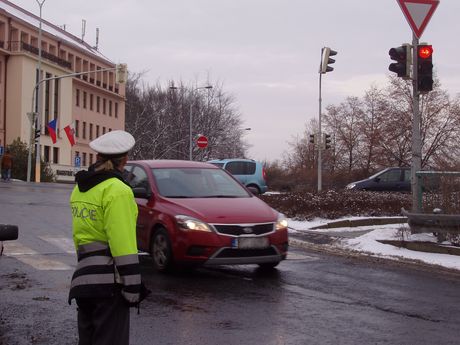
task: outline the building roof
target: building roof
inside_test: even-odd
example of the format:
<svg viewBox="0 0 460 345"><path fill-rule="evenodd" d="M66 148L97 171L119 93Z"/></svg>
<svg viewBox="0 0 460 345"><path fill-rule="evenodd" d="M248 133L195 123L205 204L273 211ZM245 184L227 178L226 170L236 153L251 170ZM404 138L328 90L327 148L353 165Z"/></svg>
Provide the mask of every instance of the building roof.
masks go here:
<svg viewBox="0 0 460 345"><path fill-rule="evenodd" d="M42 31L47 33L49 35L54 36L58 40L63 41L76 48L96 57L104 60L109 63L113 64L114 63L100 52L81 39L47 21L42 18ZM40 17L37 16L10 2L6 0L0 0L0 11L3 10L20 20L26 23L38 28L40 24Z"/></svg>

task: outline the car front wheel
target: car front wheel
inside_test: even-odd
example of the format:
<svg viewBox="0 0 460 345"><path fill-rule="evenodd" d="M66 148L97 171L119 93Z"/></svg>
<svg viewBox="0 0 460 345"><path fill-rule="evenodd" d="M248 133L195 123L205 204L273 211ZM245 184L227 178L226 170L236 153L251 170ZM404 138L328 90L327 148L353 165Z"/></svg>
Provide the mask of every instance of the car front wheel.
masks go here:
<svg viewBox="0 0 460 345"><path fill-rule="evenodd" d="M156 231L152 239L150 253L153 260L154 267L157 271L162 272L168 272L172 270L173 262L173 258L171 244L167 231L163 228Z"/></svg>

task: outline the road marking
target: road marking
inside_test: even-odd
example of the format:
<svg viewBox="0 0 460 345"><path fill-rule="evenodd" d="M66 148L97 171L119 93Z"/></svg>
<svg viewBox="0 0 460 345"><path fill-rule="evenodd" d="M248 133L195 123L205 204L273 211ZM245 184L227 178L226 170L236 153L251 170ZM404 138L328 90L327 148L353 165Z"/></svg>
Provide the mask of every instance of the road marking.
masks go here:
<svg viewBox="0 0 460 345"><path fill-rule="evenodd" d="M41 254L34 250L28 247L23 245L17 241L12 241L4 243L4 255L6 256L13 257L18 260L38 270L73 270L73 268L67 265L62 262L50 259L45 255Z"/></svg>
<svg viewBox="0 0 460 345"><path fill-rule="evenodd" d="M61 237L60 237L39 236L39 238L57 247L62 250L66 253L70 254L74 254L76 253L73 240L71 238Z"/></svg>

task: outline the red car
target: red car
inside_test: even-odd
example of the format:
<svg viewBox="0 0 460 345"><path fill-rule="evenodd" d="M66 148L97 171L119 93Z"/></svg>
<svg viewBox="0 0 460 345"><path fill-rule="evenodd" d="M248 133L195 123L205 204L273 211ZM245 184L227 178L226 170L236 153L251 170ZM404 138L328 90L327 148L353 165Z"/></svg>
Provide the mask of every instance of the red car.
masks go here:
<svg viewBox="0 0 460 345"><path fill-rule="evenodd" d="M137 237L139 250L150 253L156 269L160 271L168 271L177 266L185 264L210 266L215 265L255 264L265 268L275 267L281 261L286 258L288 247L288 237L287 222L283 215L270 207L243 186L226 171L209 163L173 160L152 160L150 161L130 161L126 166L126 178L133 189L139 211L137 226Z"/></svg>

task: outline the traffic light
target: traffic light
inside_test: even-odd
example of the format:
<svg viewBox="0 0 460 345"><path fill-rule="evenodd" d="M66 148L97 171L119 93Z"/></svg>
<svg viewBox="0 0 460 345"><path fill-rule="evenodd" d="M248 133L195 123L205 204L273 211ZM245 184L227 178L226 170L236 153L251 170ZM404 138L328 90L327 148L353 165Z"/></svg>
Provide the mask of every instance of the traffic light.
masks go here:
<svg viewBox="0 0 460 345"><path fill-rule="evenodd" d="M401 46L395 48L391 48L389 51L390 58L397 62L389 64L389 70L392 72L397 73L398 77L407 78L408 80L411 76L411 69L410 67L412 63L411 45L406 43Z"/></svg>
<svg viewBox="0 0 460 345"><path fill-rule="evenodd" d="M39 128L35 128L34 131L34 138L35 142L38 142L38 140L41 134L41 130Z"/></svg>
<svg viewBox="0 0 460 345"><path fill-rule="evenodd" d="M423 44L417 47L417 67L418 71L417 80L417 90L420 92L427 92L432 91L433 87L433 68L432 59L433 49L431 45Z"/></svg>
<svg viewBox="0 0 460 345"><path fill-rule="evenodd" d="M115 82L119 84L124 83L127 81L127 64L118 64L116 65L115 78L116 78Z"/></svg>
<svg viewBox="0 0 460 345"><path fill-rule="evenodd" d="M320 69L319 73L324 74L330 72L334 70L333 67L329 66L329 64L331 64L335 63L335 60L330 58L330 56L333 56L337 54L337 52L332 50L328 47L323 47L322 50L322 55Z"/></svg>
<svg viewBox="0 0 460 345"><path fill-rule="evenodd" d="M315 135L314 134L310 134L309 138L310 136L309 142L313 144L315 143Z"/></svg>
<svg viewBox="0 0 460 345"><path fill-rule="evenodd" d="M324 135L325 149L327 149L331 148L331 136L330 134L326 134Z"/></svg>

